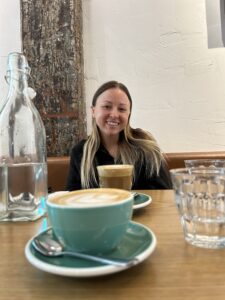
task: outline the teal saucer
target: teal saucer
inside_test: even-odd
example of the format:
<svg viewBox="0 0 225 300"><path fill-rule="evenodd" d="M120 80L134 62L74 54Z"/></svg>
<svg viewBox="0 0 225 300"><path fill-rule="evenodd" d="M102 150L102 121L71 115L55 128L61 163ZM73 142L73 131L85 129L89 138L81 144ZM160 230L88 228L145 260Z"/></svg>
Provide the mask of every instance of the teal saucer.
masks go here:
<svg viewBox="0 0 225 300"><path fill-rule="evenodd" d="M27 244L25 248L25 254L28 261L35 267L43 271L50 273L64 276L79 277L94 277L118 272L127 269L127 267L113 266L72 257L67 256L55 257L46 257L36 251L31 244L32 238ZM156 238L153 232L147 227L135 222L130 222L125 235L123 239L116 248L105 256L111 257L126 258L138 258L138 264L145 260L154 250L156 246Z"/></svg>
<svg viewBox="0 0 225 300"><path fill-rule="evenodd" d="M136 195L135 193L134 199L133 210L136 210L144 207L148 205L152 202L152 198L149 195L141 193L137 193Z"/></svg>

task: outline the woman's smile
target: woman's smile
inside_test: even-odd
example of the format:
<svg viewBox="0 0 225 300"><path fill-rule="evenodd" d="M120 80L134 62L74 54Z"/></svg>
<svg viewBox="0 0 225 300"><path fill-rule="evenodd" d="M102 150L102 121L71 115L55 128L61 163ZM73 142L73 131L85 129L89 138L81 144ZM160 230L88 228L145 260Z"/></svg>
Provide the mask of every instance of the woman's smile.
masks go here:
<svg viewBox="0 0 225 300"><path fill-rule="evenodd" d="M112 120L108 120L106 121L107 125L109 125L111 127L115 127L119 126L120 123L117 121Z"/></svg>
<svg viewBox="0 0 225 300"><path fill-rule="evenodd" d="M115 88L107 90L101 94L98 98L94 107L92 107L92 114L101 133L105 137L113 135L119 135L120 132L125 129L129 121L130 109L130 102L126 94L122 90Z"/></svg>

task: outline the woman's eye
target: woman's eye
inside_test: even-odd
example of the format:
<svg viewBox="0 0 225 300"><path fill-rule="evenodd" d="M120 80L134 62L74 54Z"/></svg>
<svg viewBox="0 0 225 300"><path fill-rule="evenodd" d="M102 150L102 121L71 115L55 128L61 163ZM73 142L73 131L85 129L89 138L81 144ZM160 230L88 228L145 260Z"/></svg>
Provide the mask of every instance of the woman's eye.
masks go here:
<svg viewBox="0 0 225 300"><path fill-rule="evenodd" d="M119 111L124 112L126 112L126 108L119 108Z"/></svg>
<svg viewBox="0 0 225 300"><path fill-rule="evenodd" d="M110 109L112 107L108 105L104 105L104 106L101 107L105 109Z"/></svg>

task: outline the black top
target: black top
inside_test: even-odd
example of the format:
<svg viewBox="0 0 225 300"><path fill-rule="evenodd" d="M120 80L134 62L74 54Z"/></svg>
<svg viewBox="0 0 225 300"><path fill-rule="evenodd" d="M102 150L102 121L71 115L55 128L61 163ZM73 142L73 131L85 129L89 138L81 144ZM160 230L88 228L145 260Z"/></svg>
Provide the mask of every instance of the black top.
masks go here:
<svg viewBox="0 0 225 300"><path fill-rule="evenodd" d="M159 175L153 174L153 176L149 177L146 176L145 168L144 164L141 164L137 162L135 166L135 181L133 182L132 189L134 190L143 189L141 190L148 189L172 189L172 185L169 172L165 163L163 161L159 173ZM70 163L69 174L68 174L66 190L70 191L75 190L82 189L81 185L81 181L80 170L84 144L86 140L82 140L76 145L72 149L70 159ZM97 151L95 157L94 165L106 165L115 164L114 159L104 147L102 144ZM93 183L91 188L95 188L100 187ZM96 176L98 179L97 172L96 172Z"/></svg>

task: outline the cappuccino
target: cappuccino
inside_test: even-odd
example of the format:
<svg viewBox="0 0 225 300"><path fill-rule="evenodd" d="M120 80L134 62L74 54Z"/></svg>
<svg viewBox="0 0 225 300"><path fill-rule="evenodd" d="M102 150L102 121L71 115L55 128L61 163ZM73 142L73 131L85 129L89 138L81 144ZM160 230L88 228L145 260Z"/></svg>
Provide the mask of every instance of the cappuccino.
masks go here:
<svg viewBox="0 0 225 300"><path fill-rule="evenodd" d="M47 208L49 220L55 235L62 244L69 250L96 254L108 252L115 248L123 238L125 234L132 216L133 208L133 197L131 192L117 189L99 189L93 189L79 190L63 194L59 194L48 198L47 203Z"/></svg>
<svg viewBox="0 0 225 300"><path fill-rule="evenodd" d="M97 167L99 178L99 184L101 188L117 188L127 190L131 190L133 176L132 178L133 170L133 166L131 165L103 165Z"/></svg>
<svg viewBox="0 0 225 300"><path fill-rule="evenodd" d="M57 195L48 199L48 202L53 204L74 207L87 207L99 205L107 205L120 202L125 200L129 198L130 197L130 193L126 191L122 190L112 189L103 189L99 188L101 189L96 189L80 190L63 194L61 195Z"/></svg>

